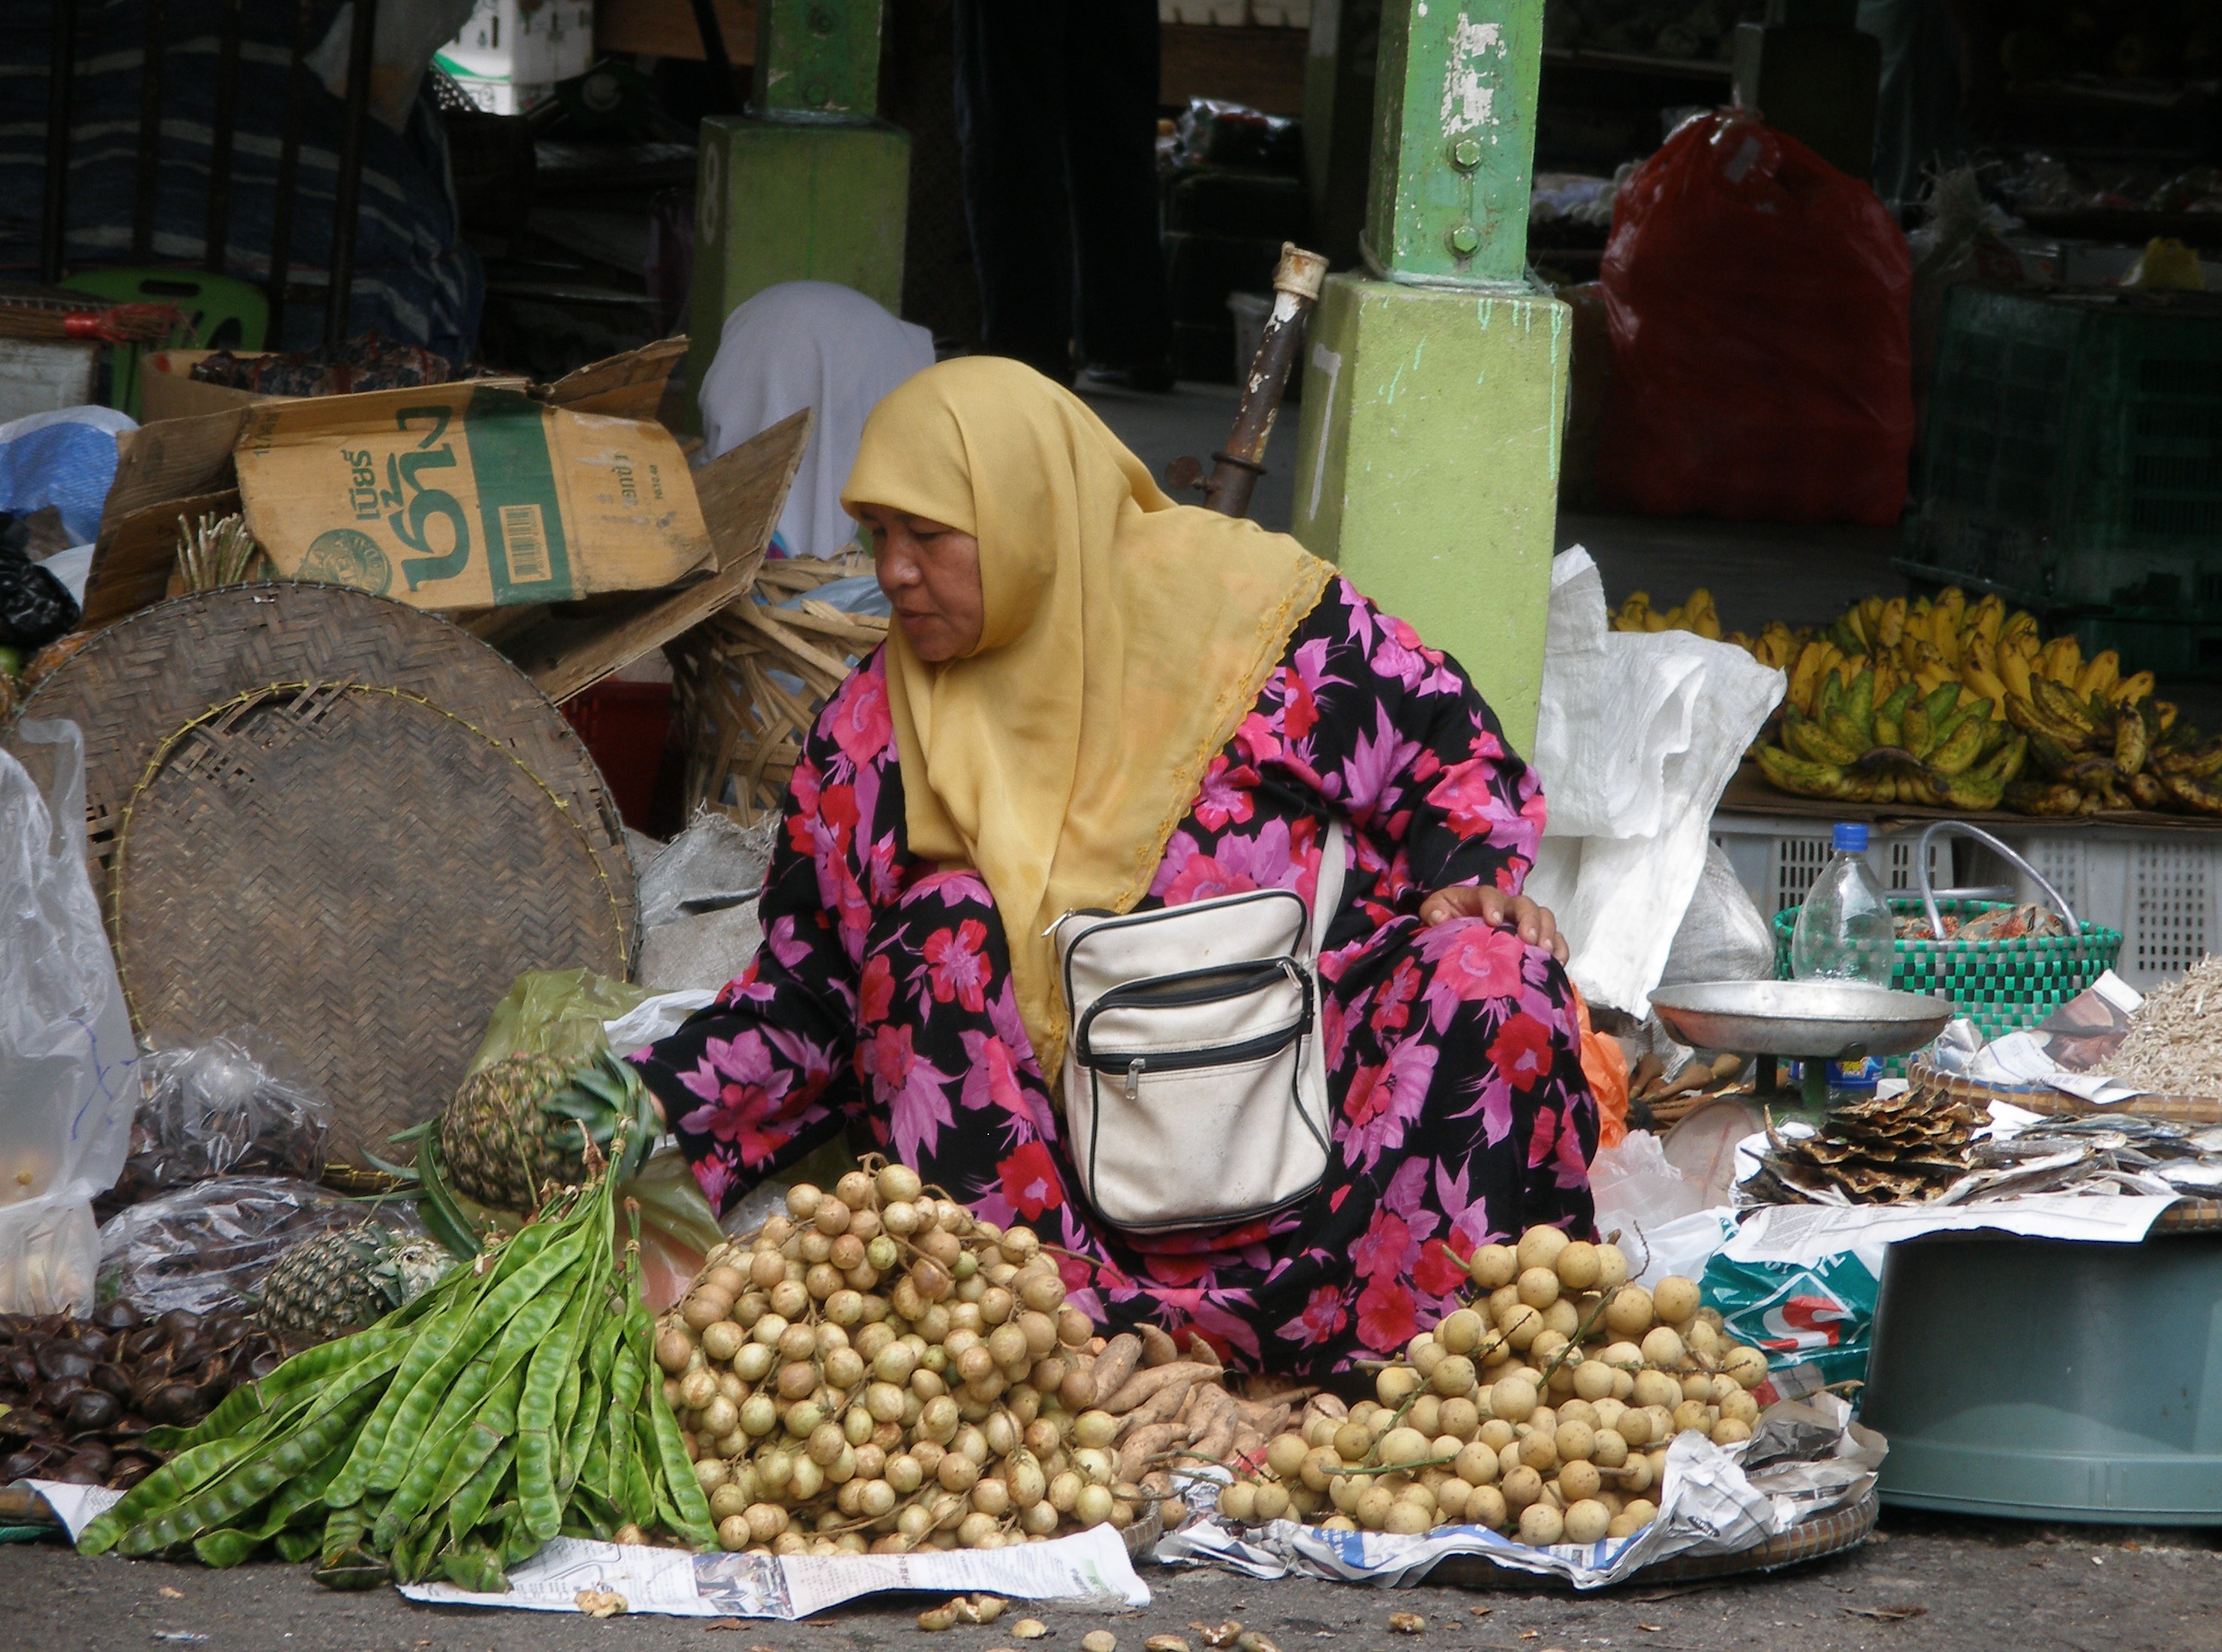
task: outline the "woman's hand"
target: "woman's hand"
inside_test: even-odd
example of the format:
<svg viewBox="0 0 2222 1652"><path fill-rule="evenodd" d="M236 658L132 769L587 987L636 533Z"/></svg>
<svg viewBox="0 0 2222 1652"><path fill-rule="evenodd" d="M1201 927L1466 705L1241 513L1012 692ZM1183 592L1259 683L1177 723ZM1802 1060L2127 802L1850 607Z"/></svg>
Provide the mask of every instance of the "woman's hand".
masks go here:
<svg viewBox="0 0 2222 1652"><path fill-rule="evenodd" d="M1549 909L1524 896L1512 895L1497 889L1457 886L1436 891L1423 901L1420 914L1423 924L1431 927L1457 918L1478 919L1493 927L1515 929L1524 944L1546 947L1561 964L1568 959L1568 949Z"/></svg>

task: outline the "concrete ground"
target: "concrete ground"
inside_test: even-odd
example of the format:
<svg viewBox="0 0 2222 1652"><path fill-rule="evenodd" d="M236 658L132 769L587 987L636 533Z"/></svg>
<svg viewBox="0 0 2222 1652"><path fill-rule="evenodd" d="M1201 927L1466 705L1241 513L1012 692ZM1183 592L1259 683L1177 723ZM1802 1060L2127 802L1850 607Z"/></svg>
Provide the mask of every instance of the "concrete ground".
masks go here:
<svg viewBox="0 0 2222 1652"><path fill-rule="evenodd" d="M1578 1652L1581 1648L1673 1652L2213 1652L2222 1649L2222 1551L2213 1534L2026 1526L1892 1514L1864 1548L1767 1577L1629 1590L1591 1598L1425 1587L1390 1592L1297 1580L1265 1584L1217 1572L1143 1567L1154 1601L1145 1611L1108 1617L1014 1604L995 1624L926 1635L914 1625L922 1597L854 1604L803 1624L625 1616L602 1621L562 1614L414 1606L387 1588L364 1594L332 1594L311 1581L305 1568L259 1563L220 1574L188 1564L78 1558L56 1542L0 1547L0 1598L11 1602L0 1645L28 1652L138 1652L150 1645L181 1644L223 1652L561 1652L595 1647L640 1652L698 1647L704 1652L990 1651L1014 1647L1075 1652L1089 1630L1112 1630L1120 1652L1142 1652L1147 1636L1172 1634L1204 1652L1195 1626L1236 1619L1289 1652L1320 1646L1441 1648L1443 1652ZM1052 1629L1047 1640L1018 1643L1009 1628L1031 1611ZM1420 1613L1427 1627L1412 1637L1390 1630L1390 1611Z"/></svg>

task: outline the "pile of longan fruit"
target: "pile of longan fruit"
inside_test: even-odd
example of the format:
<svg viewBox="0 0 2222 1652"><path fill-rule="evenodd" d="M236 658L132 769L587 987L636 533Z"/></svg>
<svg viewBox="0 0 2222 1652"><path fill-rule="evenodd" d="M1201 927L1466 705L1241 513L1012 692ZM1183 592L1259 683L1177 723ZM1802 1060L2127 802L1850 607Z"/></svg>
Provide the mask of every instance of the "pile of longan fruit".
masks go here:
<svg viewBox="0 0 2222 1652"><path fill-rule="evenodd" d="M1535 1227L1513 1245L1482 1246L1466 1263L1477 1297L1411 1341L1403 1358L1378 1372L1375 1399L1340 1410L1331 1398L1315 1398L1294 1429L1269 1442L1261 1472L1224 1488L1219 1511L1237 1523L1294 1518L1334 1530L1417 1534L1447 1525L1484 1525L1537 1547L1630 1536L1654 1518L1668 1445L1680 1433L1696 1431L1721 1446L1748 1439L1761 1410L1752 1393L1768 1372L1763 1354L1730 1341L1691 1280L1670 1275L1652 1289L1629 1283L1629 1261L1616 1245L1571 1241L1557 1228Z"/></svg>

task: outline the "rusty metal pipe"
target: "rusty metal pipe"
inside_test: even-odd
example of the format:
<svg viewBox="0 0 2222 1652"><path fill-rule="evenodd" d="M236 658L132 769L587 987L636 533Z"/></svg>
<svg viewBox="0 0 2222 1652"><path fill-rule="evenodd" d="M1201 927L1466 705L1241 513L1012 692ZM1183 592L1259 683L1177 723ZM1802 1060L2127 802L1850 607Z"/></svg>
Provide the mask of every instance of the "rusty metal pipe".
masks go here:
<svg viewBox="0 0 2222 1652"><path fill-rule="evenodd" d="M1274 276L1275 302L1245 381L1236 418L1225 448L1213 455L1214 468L1207 479L1198 461L1185 457L1174 460L1167 469L1166 482L1176 492L1201 489L1205 507L1232 517L1246 517L1257 481L1265 472L1264 456L1272 426L1302 341L1308 317L1316 305L1327 269L1326 258L1285 242Z"/></svg>

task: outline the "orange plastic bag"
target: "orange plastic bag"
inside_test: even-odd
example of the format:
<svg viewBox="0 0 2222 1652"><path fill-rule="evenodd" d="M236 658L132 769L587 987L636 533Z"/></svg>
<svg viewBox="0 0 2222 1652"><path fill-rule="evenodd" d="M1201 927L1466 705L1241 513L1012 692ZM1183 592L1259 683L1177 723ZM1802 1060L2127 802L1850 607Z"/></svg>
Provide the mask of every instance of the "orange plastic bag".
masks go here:
<svg viewBox="0 0 2222 1652"><path fill-rule="evenodd" d="M1601 273L1613 350L1612 381L1599 438L1596 486L1605 505L1660 516L1699 513L1738 519L1894 524L1904 504L1913 427L1910 309L1913 276L1906 239L1872 190L1746 110L1723 110L1689 119L1620 188Z"/></svg>
<svg viewBox="0 0 2222 1652"><path fill-rule="evenodd" d="M1574 991L1580 1038L1580 1058L1584 1074L1597 1102L1600 1117L1599 1148L1616 1146L1626 1138L1629 1101L1629 1071L1624 1052L1616 1037L1594 1031L1586 1002L1577 988Z"/></svg>

